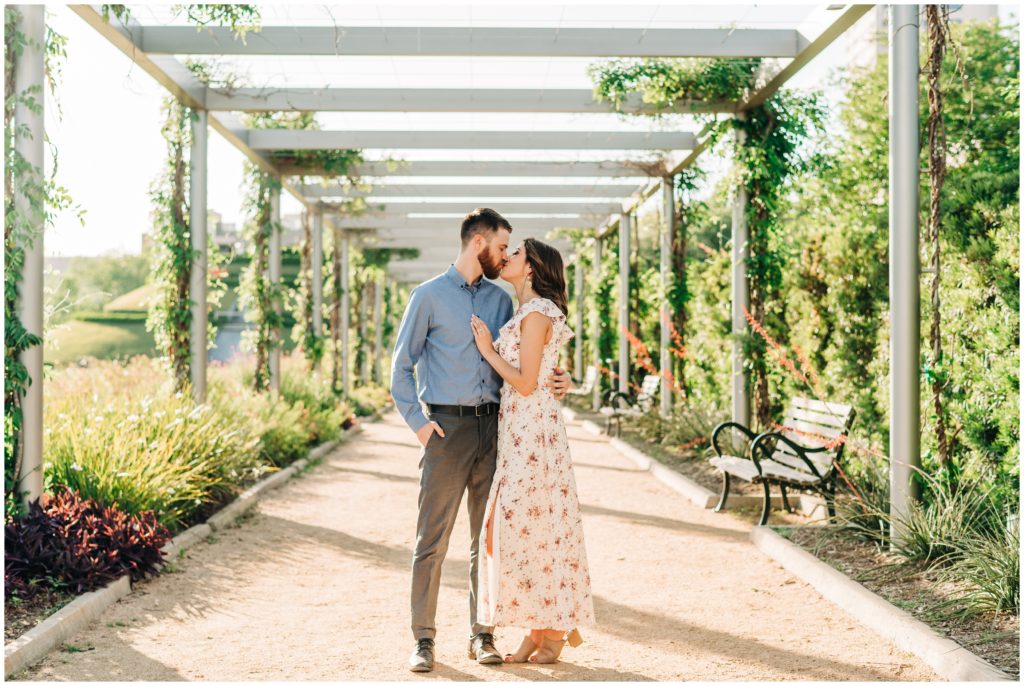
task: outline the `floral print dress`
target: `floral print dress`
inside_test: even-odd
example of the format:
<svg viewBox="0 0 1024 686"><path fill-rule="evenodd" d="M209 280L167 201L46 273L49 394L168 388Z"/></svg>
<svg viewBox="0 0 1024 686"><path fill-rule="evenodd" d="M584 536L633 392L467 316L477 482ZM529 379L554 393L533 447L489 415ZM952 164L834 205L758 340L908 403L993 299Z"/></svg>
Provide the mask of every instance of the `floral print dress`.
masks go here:
<svg viewBox="0 0 1024 686"><path fill-rule="evenodd" d="M479 552L478 613L480 623L491 626L509 626L568 630L595 622L580 508L560 404L543 384L558 362L561 347L574 336L559 308L549 299L536 297L523 304L508 323L502 327L494 346L503 359L518 368L520 363L521 322L530 312L539 312L551 318L553 330L543 352L536 391L524 397L508 382L501 388L496 469L485 512ZM491 554L487 554L487 524L492 526Z"/></svg>

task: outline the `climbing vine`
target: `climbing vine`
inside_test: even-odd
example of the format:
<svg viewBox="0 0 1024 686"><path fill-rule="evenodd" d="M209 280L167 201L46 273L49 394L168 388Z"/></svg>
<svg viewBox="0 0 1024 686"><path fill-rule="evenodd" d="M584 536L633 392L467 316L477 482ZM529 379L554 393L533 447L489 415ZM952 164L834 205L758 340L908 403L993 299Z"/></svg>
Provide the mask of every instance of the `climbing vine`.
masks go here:
<svg viewBox="0 0 1024 686"><path fill-rule="evenodd" d="M245 319L255 326L243 332L243 341L247 348L255 352L256 360L253 382L256 391L268 390L270 379L269 358L272 350L280 346L280 328L283 322L283 308L277 306L281 303L281 283L273 284L268 277L270 240L274 231L280 231L280 226L274 221L271 204L271 195L280 192L280 181L253 164L245 162L245 189L244 204L248 211L244 229L244 237L249 249L249 261L243 270L239 285L239 301L245 311Z"/></svg>
<svg viewBox="0 0 1024 686"><path fill-rule="evenodd" d="M168 158L164 169L151 188L150 194L153 205L153 235L152 272L159 296L149 310L146 326L153 333L157 348L168 359L177 391L186 391L190 377L190 335L191 309L190 270L197 253L191 246L188 160L187 153L191 144L191 111L174 97L168 96L163 103L164 121L161 132L166 142Z"/></svg>

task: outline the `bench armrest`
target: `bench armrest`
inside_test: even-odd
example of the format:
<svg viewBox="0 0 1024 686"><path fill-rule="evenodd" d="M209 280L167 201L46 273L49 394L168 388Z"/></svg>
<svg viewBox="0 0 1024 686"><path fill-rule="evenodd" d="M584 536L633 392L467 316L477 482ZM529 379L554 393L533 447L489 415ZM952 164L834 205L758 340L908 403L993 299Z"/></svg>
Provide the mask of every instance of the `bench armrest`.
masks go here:
<svg viewBox="0 0 1024 686"><path fill-rule="evenodd" d="M718 444L718 438L720 433L727 428L734 428L738 429L747 436L748 440L753 441L757 436L753 431L740 423L728 421L720 424L713 430L711 441L717 455L721 458L722 454Z"/></svg>
<svg viewBox="0 0 1024 686"><path fill-rule="evenodd" d="M816 466L812 461L807 458L806 454L811 453L822 452L827 449L821 448L817 448L809 449L799 445L780 432L767 432L761 434L755 438L751 450L752 455L756 465L757 461L755 454L758 448L765 450L765 456L771 459L771 454L768 447L765 445L766 441L773 439L780 440L792 448L797 455L806 464L813 475L819 479L823 478Z"/></svg>

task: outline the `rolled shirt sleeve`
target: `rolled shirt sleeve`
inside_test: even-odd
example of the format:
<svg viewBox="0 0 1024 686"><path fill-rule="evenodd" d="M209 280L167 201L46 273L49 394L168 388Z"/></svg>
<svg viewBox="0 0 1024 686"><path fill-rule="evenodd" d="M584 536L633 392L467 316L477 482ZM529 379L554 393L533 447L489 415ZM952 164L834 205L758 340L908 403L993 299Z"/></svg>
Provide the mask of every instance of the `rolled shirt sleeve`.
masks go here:
<svg viewBox="0 0 1024 686"><path fill-rule="evenodd" d="M419 402L414 371L424 348L431 318L429 299L421 287L412 291L409 302L399 327L393 358L391 381L391 393L397 409L411 429L416 432L428 423Z"/></svg>

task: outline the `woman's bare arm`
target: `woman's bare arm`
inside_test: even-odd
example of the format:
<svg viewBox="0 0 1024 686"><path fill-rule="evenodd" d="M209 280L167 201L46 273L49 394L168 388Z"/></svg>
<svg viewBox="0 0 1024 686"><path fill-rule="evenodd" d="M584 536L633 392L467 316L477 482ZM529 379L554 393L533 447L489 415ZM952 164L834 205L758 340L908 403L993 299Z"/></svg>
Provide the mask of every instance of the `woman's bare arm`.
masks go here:
<svg viewBox="0 0 1024 686"><path fill-rule="evenodd" d="M525 316L521 323L520 354L520 367L516 368L501 357L491 345L481 345L481 353L505 381L510 384L523 396L528 396L538 388L538 378L545 344L550 338L553 328L550 318L539 312L531 312Z"/></svg>

